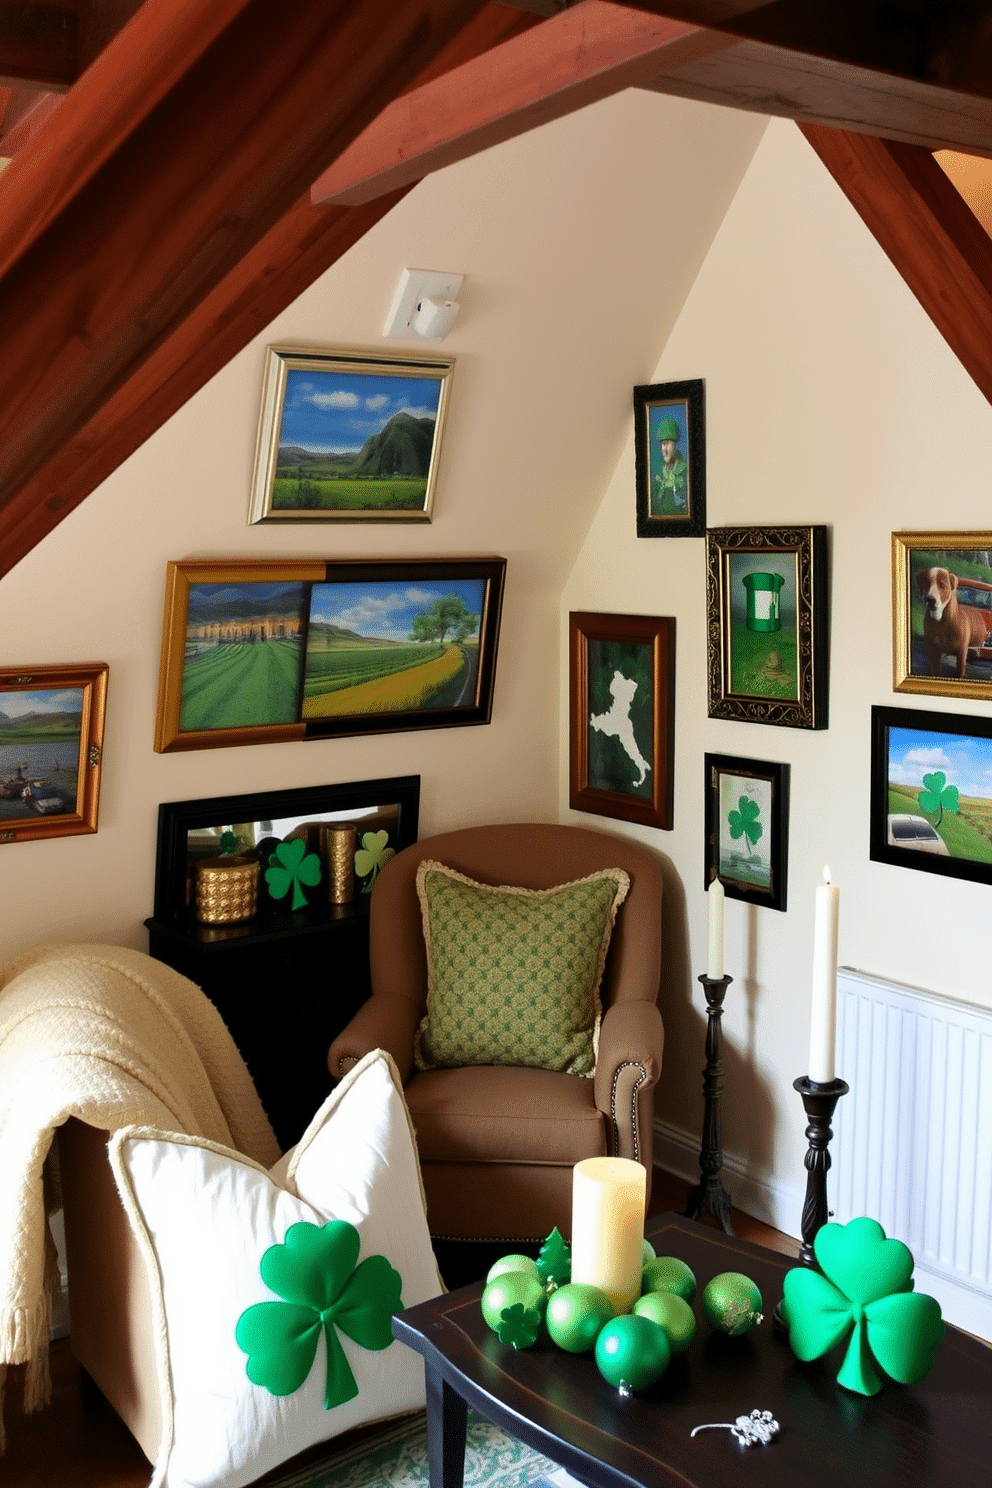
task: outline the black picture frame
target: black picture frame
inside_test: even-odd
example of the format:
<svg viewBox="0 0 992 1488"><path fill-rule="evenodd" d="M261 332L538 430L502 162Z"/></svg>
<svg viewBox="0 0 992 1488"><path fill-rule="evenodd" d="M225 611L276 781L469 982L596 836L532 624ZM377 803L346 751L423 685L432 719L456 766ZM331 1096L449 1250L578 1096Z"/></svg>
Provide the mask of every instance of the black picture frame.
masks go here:
<svg viewBox="0 0 992 1488"><path fill-rule="evenodd" d="M490 556L439 560L217 560L173 562L168 565L154 748L160 752L484 724L491 718L506 559ZM440 618L436 606L461 608Z"/></svg>
<svg viewBox="0 0 992 1488"><path fill-rule="evenodd" d="M783 912L787 909L789 790L789 764L707 753L705 757L705 863L704 888L719 877L727 897ZM748 847L747 856L740 853L734 844L742 838Z"/></svg>
<svg viewBox="0 0 992 1488"><path fill-rule="evenodd" d="M573 612L569 614L570 740L570 806L574 809L665 829L673 827L674 761L675 618ZM604 681L607 670L626 681L626 692L622 694ZM630 725L627 745L621 741L621 725ZM600 746L612 750L612 759L603 759Z"/></svg>
<svg viewBox="0 0 992 1488"><path fill-rule="evenodd" d="M636 527L638 537L703 537L706 526L706 488L704 410L704 380L699 379L633 387L636 503ZM675 437L669 460L664 460L660 441L666 429Z"/></svg>
<svg viewBox="0 0 992 1488"><path fill-rule="evenodd" d="M817 730L828 727L828 651L827 530L825 526L713 528L706 533L708 712L710 717Z"/></svg>
<svg viewBox="0 0 992 1488"><path fill-rule="evenodd" d="M992 785L976 791L979 770L992 781L992 718L931 711L873 706L871 713L870 859L904 868L992 885L992 843L987 834L992 816Z"/></svg>
<svg viewBox="0 0 992 1488"><path fill-rule="evenodd" d="M413 775L162 803L159 807L154 902L154 918L161 923L184 929L197 923L192 902L192 877L198 850L195 835L239 823L292 821L313 822L370 819L375 827L387 822L391 829L389 844L397 853L418 840L421 776ZM270 910L269 926L296 925L315 918L340 917L340 908L324 903L302 911ZM225 937L257 933L258 923L213 928L199 933ZM201 855L211 855L217 848L203 845ZM367 904L367 896L357 895L357 905Z"/></svg>

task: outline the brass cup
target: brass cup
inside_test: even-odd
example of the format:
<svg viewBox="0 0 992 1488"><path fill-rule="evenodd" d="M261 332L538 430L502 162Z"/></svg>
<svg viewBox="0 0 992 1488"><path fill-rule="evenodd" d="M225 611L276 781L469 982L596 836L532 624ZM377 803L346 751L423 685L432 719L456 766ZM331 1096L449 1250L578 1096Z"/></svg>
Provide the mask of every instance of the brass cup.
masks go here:
<svg viewBox="0 0 992 1488"><path fill-rule="evenodd" d="M327 866L328 901L333 904L349 904L355 897L354 860L357 834L355 826L334 825L321 827L321 855Z"/></svg>
<svg viewBox="0 0 992 1488"><path fill-rule="evenodd" d="M259 861L232 856L203 859L196 866L196 914L199 921L206 924L232 924L252 919L257 911Z"/></svg>

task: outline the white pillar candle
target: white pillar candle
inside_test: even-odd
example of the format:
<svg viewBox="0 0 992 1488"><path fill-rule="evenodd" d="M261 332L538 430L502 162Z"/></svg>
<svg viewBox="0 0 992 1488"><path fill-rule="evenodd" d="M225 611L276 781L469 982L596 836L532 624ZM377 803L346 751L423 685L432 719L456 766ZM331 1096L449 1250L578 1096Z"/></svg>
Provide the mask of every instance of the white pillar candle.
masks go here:
<svg viewBox="0 0 992 1488"><path fill-rule="evenodd" d="M708 909L708 962L707 975L712 980L721 980L724 974L724 912L725 890L720 878L713 878L707 891Z"/></svg>
<svg viewBox="0 0 992 1488"><path fill-rule="evenodd" d="M640 1292L643 1261L642 1250L646 1196L646 1172L641 1164L627 1159L604 1157L583 1160L573 1168L573 1186L571 1257L571 1280L596 1286L607 1295L618 1313L627 1313Z"/></svg>
<svg viewBox="0 0 992 1488"><path fill-rule="evenodd" d="M829 1083L835 1079L836 996L839 898L839 887L831 882L830 869L826 866L823 871L823 883L817 886L815 893L811 1014L808 1078L816 1083Z"/></svg>

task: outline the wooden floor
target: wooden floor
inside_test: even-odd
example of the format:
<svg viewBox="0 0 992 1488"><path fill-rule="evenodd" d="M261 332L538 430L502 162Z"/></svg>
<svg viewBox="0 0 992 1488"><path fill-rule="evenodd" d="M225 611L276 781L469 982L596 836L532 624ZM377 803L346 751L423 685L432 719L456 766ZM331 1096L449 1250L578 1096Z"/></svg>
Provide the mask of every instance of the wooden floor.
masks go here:
<svg viewBox="0 0 992 1488"><path fill-rule="evenodd" d="M9 1372L5 1418L8 1442L6 1455L0 1459L0 1483L5 1488L146 1488L151 1474L147 1460L115 1413L101 1399L83 1398L78 1369L65 1340L58 1340L52 1350L53 1399L50 1405L40 1412L25 1417L21 1410L21 1371L13 1367ZM739 1237L794 1256L799 1252L797 1241L734 1211L734 1223ZM683 1210L686 1198L686 1184L656 1171L650 1208L652 1214ZM451 1285L462 1279L445 1276Z"/></svg>

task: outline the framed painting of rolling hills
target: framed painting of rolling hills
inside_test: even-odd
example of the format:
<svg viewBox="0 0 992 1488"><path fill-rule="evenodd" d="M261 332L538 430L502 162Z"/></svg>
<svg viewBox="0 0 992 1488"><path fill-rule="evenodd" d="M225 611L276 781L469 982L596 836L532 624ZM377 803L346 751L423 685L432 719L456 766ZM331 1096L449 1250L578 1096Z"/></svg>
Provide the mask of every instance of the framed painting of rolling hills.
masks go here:
<svg viewBox="0 0 992 1488"><path fill-rule="evenodd" d="M158 752L486 723L490 722L505 568L502 557L430 561L304 560L181 562L168 565L155 745Z"/></svg>
<svg viewBox="0 0 992 1488"><path fill-rule="evenodd" d="M383 357L374 353L303 347L268 347L248 517L249 523L351 521L415 522L431 519L453 363L452 359Z"/></svg>

